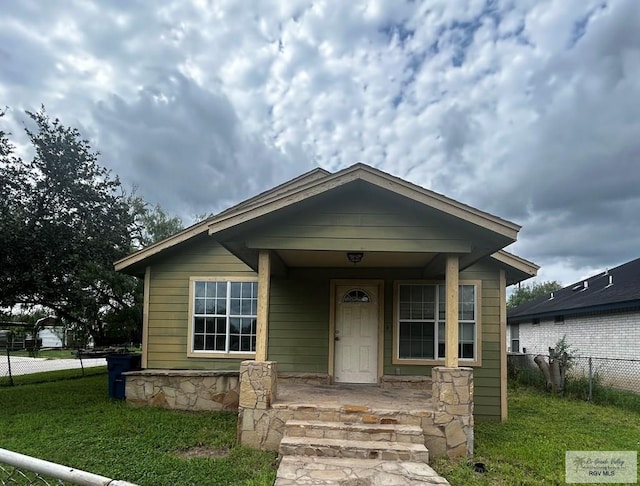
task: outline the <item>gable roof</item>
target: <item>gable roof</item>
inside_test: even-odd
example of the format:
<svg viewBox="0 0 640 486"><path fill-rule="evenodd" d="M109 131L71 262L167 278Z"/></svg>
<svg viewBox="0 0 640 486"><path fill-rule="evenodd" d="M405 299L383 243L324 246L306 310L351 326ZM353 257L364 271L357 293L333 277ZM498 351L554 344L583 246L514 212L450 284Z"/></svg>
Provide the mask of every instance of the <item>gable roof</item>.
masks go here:
<svg viewBox="0 0 640 486"><path fill-rule="evenodd" d="M358 180L397 194L493 232L511 242L515 241L521 226L459 202L391 175L362 163L357 164L332 174L322 169L315 169L292 180L260 194L190 227L166 239L125 257L115 262L115 269L119 271L124 270L133 265L139 265L145 260L205 232L212 235L224 230L282 209Z"/></svg>
<svg viewBox="0 0 640 486"><path fill-rule="evenodd" d="M115 270L118 271L124 270L128 267L145 259L199 235L207 232L209 223L229 213L236 211L279 193L285 193L290 191L303 184L307 184L312 181L330 174L331 173L321 168L315 168L293 179L283 183L237 204L219 213L194 224L180 231L169 237L130 254L115 262Z"/></svg>
<svg viewBox="0 0 640 486"><path fill-rule="evenodd" d="M248 205L242 204L232 211L222 213L213 221L209 222L209 235L249 220L345 185L356 180L360 180L409 198L461 219L478 225L515 240L521 226L459 202L396 177L364 164L358 163L352 166L335 173L304 184L297 185L289 191L266 194L257 201Z"/></svg>
<svg viewBox="0 0 640 486"><path fill-rule="evenodd" d="M279 194L283 194L291 191L297 187L309 183L332 174L328 171L321 168L315 168L295 178L285 182L277 186L241 202L217 214L216 217L219 217L224 214L239 210L244 207L258 203L263 200L273 197Z"/></svg>
<svg viewBox="0 0 640 486"><path fill-rule="evenodd" d="M640 257L614 268L567 286L553 293L553 297L547 295L521 305L508 311L508 319L515 323L536 318L592 312L597 312L626 309L640 307Z"/></svg>
<svg viewBox="0 0 640 486"><path fill-rule="evenodd" d="M501 267L506 270L507 285L511 285L535 276L540 267L534 263L504 250L501 250L491 255L492 259L499 263Z"/></svg>

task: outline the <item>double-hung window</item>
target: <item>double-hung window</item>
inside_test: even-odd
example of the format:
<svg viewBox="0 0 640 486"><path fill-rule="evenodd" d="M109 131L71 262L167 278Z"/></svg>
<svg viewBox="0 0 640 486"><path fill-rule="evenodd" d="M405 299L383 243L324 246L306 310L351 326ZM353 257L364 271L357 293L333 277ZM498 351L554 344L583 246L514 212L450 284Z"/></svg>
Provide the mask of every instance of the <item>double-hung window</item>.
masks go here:
<svg viewBox="0 0 640 486"><path fill-rule="evenodd" d="M444 359L446 348L446 308L444 284L411 283L401 283L397 285L396 328L397 342L396 355L398 360L438 361ZM459 289L458 315L459 327L458 357L465 360L477 361L478 351L477 341L478 331L477 284L460 284Z"/></svg>
<svg viewBox="0 0 640 486"><path fill-rule="evenodd" d="M190 337L191 353L229 353L250 354L255 353L256 343L257 308L257 281L200 280L192 278L192 317Z"/></svg>

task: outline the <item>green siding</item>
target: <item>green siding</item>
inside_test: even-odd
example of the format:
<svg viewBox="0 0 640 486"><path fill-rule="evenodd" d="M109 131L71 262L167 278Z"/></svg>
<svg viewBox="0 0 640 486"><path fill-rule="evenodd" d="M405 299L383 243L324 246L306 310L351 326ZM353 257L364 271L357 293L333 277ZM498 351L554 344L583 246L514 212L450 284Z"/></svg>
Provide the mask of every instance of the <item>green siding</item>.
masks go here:
<svg viewBox="0 0 640 486"><path fill-rule="evenodd" d="M482 367L474 367L474 414L476 418L483 418L500 419L500 338L499 271L498 267L492 265L487 262L482 262L471 267L461 273L461 279L482 280L481 310L482 330Z"/></svg>
<svg viewBox="0 0 640 486"><path fill-rule="evenodd" d="M278 369L287 372L303 372L324 373L328 372L328 343L331 279L375 279L384 281L384 357L383 368L385 374L420 375L431 375L431 366L392 365L393 299L393 287L396 280L422 279L422 269L380 269L348 267L335 269L317 268L289 269L288 278L273 278L271 284L268 357L278 363ZM186 354L187 342L189 278L193 276L257 276L251 269L215 242L208 240L188 247L183 251L153 264L151 270L148 351L148 367L167 369L238 369L240 359L188 358ZM497 267L487 263L479 263L461 273L460 279L482 280L481 308L482 330L482 368L474 367L475 393L475 413L477 417L500 418L500 383L499 272Z"/></svg>
<svg viewBox="0 0 640 486"><path fill-rule="evenodd" d="M289 280L272 279L271 286L269 326L268 358L276 362L279 371L289 372L328 373L329 291L329 280L303 276Z"/></svg>
<svg viewBox="0 0 640 486"><path fill-rule="evenodd" d="M180 253L175 253L152 265L149 293L149 325L147 359L147 368L164 369L210 369L235 370L239 368L240 359L191 358L186 356L189 313L189 278L193 276L239 276L256 277L255 272L213 240L208 238L195 244L185 245Z"/></svg>
<svg viewBox="0 0 640 486"><path fill-rule="evenodd" d="M426 217L407 205L379 194L364 193L357 196L345 195L335 197L310 210L304 211L286 218L286 222L280 222L263 228L246 239L247 247L254 248L289 249L348 251L352 250L373 251L434 252L470 252L471 242L457 230L452 229L451 225L444 225L436 216Z"/></svg>

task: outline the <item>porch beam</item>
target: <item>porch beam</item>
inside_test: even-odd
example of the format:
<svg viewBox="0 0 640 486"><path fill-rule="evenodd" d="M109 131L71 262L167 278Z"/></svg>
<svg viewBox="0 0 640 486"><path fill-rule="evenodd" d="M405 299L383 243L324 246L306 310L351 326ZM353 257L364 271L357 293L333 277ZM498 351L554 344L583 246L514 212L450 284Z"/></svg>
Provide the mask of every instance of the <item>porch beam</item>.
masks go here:
<svg viewBox="0 0 640 486"><path fill-rule="evenodd" d="M268 336L268 325L269 303L270 288L271 268L271 256L269 250L260 250L258 261L258 296L257 319L256 342L256 350L255 361L267 361Z"/></svg>
<svg viewBox="0 0 640 486"><path fill-rule="evenodd" d="M312 235L308 237L294 237L264 236L245 239L247 248L259 249L288 250L335 251L386 251L420 253L439 253L449 251L462 254L472 252L472 247L469 241L450 239L435 240L431 239L396 239L392 240L381 238L371 238L367 239L338 237L318 237Z"/></svg>
<svg viewBox="0 0 640 486"><path fill-rule="evenodd" d="M459 339L458 335L459 331L458 307L459 299L459 260L458 255L447 254L445 273L446 301L446 344L445 367L458 367L458 343Z"/></svg>

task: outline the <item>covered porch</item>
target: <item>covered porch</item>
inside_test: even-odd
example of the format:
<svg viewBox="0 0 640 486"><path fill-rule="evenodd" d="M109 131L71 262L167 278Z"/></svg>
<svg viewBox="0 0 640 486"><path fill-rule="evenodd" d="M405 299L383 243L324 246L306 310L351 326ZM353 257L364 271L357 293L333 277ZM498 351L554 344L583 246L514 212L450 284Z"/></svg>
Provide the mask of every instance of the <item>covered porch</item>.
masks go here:
<svg viewBox="0 0 640 486"><path fill-rule="evenodd" d="M416 377L417 386L386 387L377 385L347 384L297 383L288 379L278 380L277 363L269 361L244 361L241 366L238 435L239 443L263 449L303 455L332 455L330 449L349 441L363 442L364 449L350 452L352 456L340 452L341 457L346 457L429 461L429 457L473 455L473 371L469 368L433 367L430 382ZM426 448L423 454L401 449L410 443L409 448L418 447Z"/></svg>
<svg viewBox="0 0 640 486"><path fill-rule="evenodd" d="M428 463L429 457L448 456L471 456L473 452L473 417L474 399L473 368L460 366L459 303L461 261L468 267L468 254L442 252L436 255L422 254L430 263L421 269L421 280L430 277L441 282L443 327L442 348L438 353L444 358L439 364L406 360L429 377L407 375L397 355L399 342L397 327L392 324L399 301L395 284L391 296L385 294L384 281L364 278L330 279L326 366L326 380L306 383L278 376L278 364L270 355L270 306L274 266L282 271L282 253L260 248L257 252L258 296L255 359L241 363L238 427L238 441L245 445L297 455L320 455L376 459L410 460ZM474 365L479 364L481 334L476 326L473 347ZM389 252L386 264L394 258L403 258L403 252ZM396 376L385 373L385 362L395 367ZM393 357L385 356L385 346L394 348ZM304 257L313 259L312 253L304 252ZM474 290L474 314L476 310L476 290Z"/></svg>

